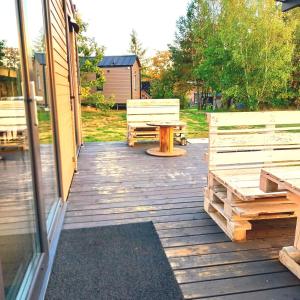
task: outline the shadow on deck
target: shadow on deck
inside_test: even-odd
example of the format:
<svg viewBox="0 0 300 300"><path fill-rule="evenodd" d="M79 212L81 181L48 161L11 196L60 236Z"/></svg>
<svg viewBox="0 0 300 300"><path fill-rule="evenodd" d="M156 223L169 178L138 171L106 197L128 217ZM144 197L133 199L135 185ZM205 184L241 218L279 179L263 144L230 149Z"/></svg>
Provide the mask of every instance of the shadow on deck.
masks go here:
<svg viewBox="0 0 300 300"><path fill-rule="evenodd" d="M140 145L131 149L122 143L89 143L82 149L79 161L79 172L75 175L68 201L68 206L64 225L65 229L101 226L149 221L153 221L174 272L186 299L275 299L300 299L300 281L278 262L278 252L281 247L292 244L295 225L294 220L279 222L260 223L255 225L255 231L249 234L249 241L242 243L232 243L203 210L203 194L202 189L206 184L207 168L202 158L207 146L206 144L191 144L187 146L187 156L177 158L159 158L146 155L144 151L149 145Z"/></svg>

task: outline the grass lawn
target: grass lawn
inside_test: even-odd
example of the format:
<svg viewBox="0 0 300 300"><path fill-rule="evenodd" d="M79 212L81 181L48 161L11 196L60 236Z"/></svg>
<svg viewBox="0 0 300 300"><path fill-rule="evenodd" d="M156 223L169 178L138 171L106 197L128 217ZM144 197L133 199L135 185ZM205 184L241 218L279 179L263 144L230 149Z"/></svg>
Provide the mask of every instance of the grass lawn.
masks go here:
<svg viewBox="0 0 300 300"><path fill-rule="evenodd" d="M100 111L93 108L82 107L82 117L84 141L86 142L101 141L126 141L126 111L124 110L118 111L114 110L109 112L105 114ZM207 124L205 120L205 112L200 112L195 109L187 109L181 111L181 120L187 122L188 138L200 138L208 136L208 128Z"/></svg>
<svg viewBox="0 0 300 300"><path fill-rule="evenodd" d="M39 135L40 143L43 144L51 144L52 142L52 132L50 120L50 112L48 111L38 111L38 115L39 125L38 127L39 131Z"/></svg>

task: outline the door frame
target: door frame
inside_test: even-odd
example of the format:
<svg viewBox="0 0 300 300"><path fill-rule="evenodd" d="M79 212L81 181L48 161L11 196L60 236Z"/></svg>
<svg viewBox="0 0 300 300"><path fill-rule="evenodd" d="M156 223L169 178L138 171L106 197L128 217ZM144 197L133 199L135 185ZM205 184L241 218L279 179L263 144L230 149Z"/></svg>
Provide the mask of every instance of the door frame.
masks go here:
<svg viewBox="0 0 300 300"><path fill-rule="evenodd" d="M28 132L28 137L31 162L32 181L33 191L37 222L37 236L40 241L40 254L36 259L35 264L35 268L30 272L32 280L28 282L24 288L23 292L27 294L29 298L35 294L36 294L39 289L42 282L48 262L49 251L48 244L46 222L44 211L44 203L41 192L41 170L40 151L38 133L38 128L35 122L36 116L34 99L30 87L28 52L26 40L25 21L23 2L23 0L16 0L16 13L20 45L20 54L22 67L23 87L24 100ZM22 292L22 288L18 293Z"/></svg>

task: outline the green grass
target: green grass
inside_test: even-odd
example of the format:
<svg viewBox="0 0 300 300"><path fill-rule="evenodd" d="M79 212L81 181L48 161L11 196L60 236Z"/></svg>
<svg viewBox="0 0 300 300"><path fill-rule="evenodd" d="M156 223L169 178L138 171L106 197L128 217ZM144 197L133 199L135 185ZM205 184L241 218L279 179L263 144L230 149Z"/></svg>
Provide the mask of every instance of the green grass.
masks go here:
<svg viewBox="0 0 300 300"><path fill-rule="evenodd" d="M126 117L126 111L119 111L113 110L107 113L106 114L100 111L93 108L82 107L82 114L83 134L85 142L93 142L97 141L101 142L112 141L126 141L127 128ZM190 138L202 138L208 136L208 127L205 118L205 112L197 111L197 109L185 109L187 110L182 110L180 114L181 120L187 122L188 136Z"/></svg>
<svg viewBox="0 0 300 300"><path fill-rule="evenodd" d="M201 111L199 111L196 109L184 109L186 110L181 110L180 115L181 120L187 123L188 137L191 138L201 138L208 137L208 125L206 121L205 112Z"/></svg>
<svg viewBox="0 0 300 300"><path fill-rule="evenodd" d="M50 112L48 111L38 111L38 117L39 123L38 127L39 133L39 139L41 144L51 144L52 142L52 132L50 120Z"/></svg>
<svg viewBox="0 0 300 300"><path fill-rule="evenodd" d="M87 107L82 107L82 122L84 141L87 142L93 142L122 141L126 141L127 128L126 115L126 111L119 111L113 110L106 113L96 109ZM180 118L187 123L188 138L202 138L208 136L208 127L205 118L205 112L201 111L197 111L197 109L185 109L180 112ZM52 140L52 133L50 123L50 113L45 111L38 111L39 127L39 132L40 142L43 144L49 144Z"/></svg>

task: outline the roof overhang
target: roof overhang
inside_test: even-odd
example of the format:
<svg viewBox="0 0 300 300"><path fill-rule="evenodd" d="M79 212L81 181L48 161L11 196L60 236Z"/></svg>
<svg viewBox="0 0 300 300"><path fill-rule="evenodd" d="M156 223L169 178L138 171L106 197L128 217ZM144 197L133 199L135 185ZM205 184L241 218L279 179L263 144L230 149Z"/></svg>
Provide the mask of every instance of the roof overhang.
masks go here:
<svg viewBox="0 0 300 300"><path fill-rule="evenodd" d="M282 2L282 11L285 12L289 10L293 9L297 7L300 7L300 0L277 0L275 1Z"/></svg>
<svg viewBox="0 0 300 300"><path fill-rule="evenodd" d="M78 35L80 28L76 21L73 17L70 17L69 21L70 25L70 28L71 26Z"/></svg>

